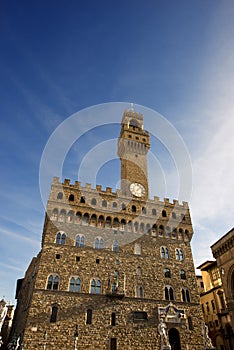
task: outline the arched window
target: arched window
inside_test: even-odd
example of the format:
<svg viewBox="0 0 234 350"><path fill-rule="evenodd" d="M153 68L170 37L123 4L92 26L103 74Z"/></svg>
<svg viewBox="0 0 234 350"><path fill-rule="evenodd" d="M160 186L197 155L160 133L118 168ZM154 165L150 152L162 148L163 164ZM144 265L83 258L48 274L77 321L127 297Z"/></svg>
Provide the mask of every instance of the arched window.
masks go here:
<svg viewBox="0 0 234 350"><path fill-rule="evenodd" d="M180 228L178 234L178 238L181 239L183 238L183 229Z"/></svg>
<svg viewBox="0 0 234 350"><path fill-rule="evenodd" d="M170 287L169 292L169 294L170 300L174 300L174 292L172 287Z"/></svg>
<svg viewBox="0 0 234 350"><path fill-rule="evenodd" d="M139 227L139 223L137 222L135 222L134 225L134 232L138 232Z"/></svg>
<svg viewBox="0 0 234 350"><path fill-rule="evenodd" d="M186 274L184 270L182 270L184 269L180 270L180 278L184 280L186 279Z"/></svg>
<svg viewBox="0 0 234 350"><path fill-rule="evenodd" d="M107 207L107 202L108 201L104 200L102 202L102 207Z"/></svg>
<svg viewBox="0 0 234 350"><path fill-rule="evenodd" d="M59 231L56 236L56 244L61 244L61 234Z"/></svg>
<svg viewBox="0 0 234 350"><path fill-rule="evenodd" d="M117 290L117 285L115 281L113 284L112 282L112 293L115 293Z"/></svg>
<svg viewBox="0 0 234 350"><path fill-rule="evenodd" d="M66 241L66 235L64 232L61 237L61 245L64 245Z"/></svg>
<svg viewBox="0 0 234 350"><path fill-rule="evenodd" d="M79 212L77 212L75 216L75 223L77 223L77 224L81 222L82 214Z"/></svg>
<svg viewBox="0 0 234 350"><path fill-rule="evenodd" d="M69 291L74 291L75 279L73 276L70 280Z"/></svg>
<svg viewBox="0 0 234 350"><path fill-rule="evenodd" d="M166 286L165 289L165 299L168 300L174 300L174 292L172 287L170 286Z"/></svg>
<svg viewBox="0 0 234 350"><path fill-rule="evenodd" d="M162 217L167 217L167 215L166 210L163 210L162 213Z"/></svg>
<svg viewBox="0 0 234 350"><path fill-rule="evenodd" d="M164 232L164 227L165 226L161 225L160 224L158 232L159 236L163 236Z"/></svg>
<svg viewBox="0 0 234 350"><path fill-rule="evenodd" d="M113 243L112 249L114 252L118 252L119 250L119 245L117 241L115 240Z"/></svg>
<svg viewBox="0 0 234 350"><path fill-rule="evenodd" d="M72 194L70 194L69 199L69 201L74 201L74 195Z"/></svg>
<svg viewBox="0 0 234 350"><path fill-rule="evenodd" d="M183 303L184 302L190 302L190 293L188 289L186 288L182 288L181 293Z"/></svg>
<svg viewBox="0 0 234 350"><path fill-rule="evenodd" d="M87 213L86 212L83 216L82 220L82 224L87 225L89 222L89 214Z"/></svg>
<svg viewBox="0 0 234 350"><path fill-rule="evenodd" d="M166 229L166 237L169 237L170 235L171 230L169 226L167 226Z"/></svg>
<svg viewBox="0 0 234 350"><path fill-rule="evenodd" d="M117 208L117 203L115 202L113 202L112 206L113 208Z"/></svg>
<svg viewBox="0 0 234 350"><path fill-rule="evenodd" d="M63 208L60 212L58 220L60 222L65 222L66 214L66 212Z"/></svg>
<svg viewBox="0 0 234 350"><path fill-rule="evenodd" d="M90 225L92 226L96 226L97 222L97 219L96 214L92 214L90 221Z"/></svg>
<svg viewBox="0 0 234 350"><path fill-rule="evenodd" d="M171 278L171 274L170 269L166 268L164 268L164 277L169 278Z"/></svg>
<svg viewBox="0 0 234 350"><path fill-rule="evenodd" d="M104 227L104 216L100 215L98 218L98 227Z"/></svg>
<svg viewBox="0 0 234 350"><path fill-rule="evenodd" d="M103 249L104 247L104 242L102 238L100 238L99 243L99 249Z"/></svg>
<svg viewBox="0 0 234 350"><path fill-rule="evenodd" d="M172 233L172 238L175 239L176 239L177 233L177 229L175 228L173 228Z"/></svg>
<svg viewBox="0 0 234 350"><path fill-rule="evenodd" d="M147 209L144 207L142 207L142 214L147 214Z"/></svg>
<svg viewBox="0 0 234 350"><path fill-rule="evenodd" d="M56 221L57 221L58 217L58 210L56 207L55 210L54 208L51 216L51 220Z"/></svg>
<svg viewBox="0 0 234 350"><path fill-rule="evenodd" d="M141 255L141 245L139 243L135 243L134 250L134 254L139 255Z"/></svg>
<svg viewBox="0 0 234 350"><path fill-rule="evenodd" d="M97 249L99 249L99 238L96 238L95 240L95 244L94 248Z"/></svg>
<svg viewBox="0 0 234 350"><path fill-rule="evenodd" d="M74 292L80 292L81 281L80 278L76 278L72 277L70 280L69 291Z"/></svg>
<svg viewBox="0 0 234 350"><path fill-rule="evenodd" d="M123 202L121 206L123 211L127 210L126 209L126 204L124 203Z"/></svg>
<svg viewBox="0 0 234 350"><path fill-rule="evenodd" d="M124 231L126 224L126 220L125 219L121 219L120 226L120 230L123 231Z"/></svg>
<svg viewBox="0 0 234 350"><path fill-rule="evenodd" d="M143 298L143 287L141 285L137 285L136 288L136 297L139 298Z"/></svg>
<svg viewBox="0 0 234 350"><path fill-rule="evenodd" d="M151 229L151 228L150 224L146 224L146 229L145 230L147 234L149 234Z"/></svg>
<svg viewBox="0 0 234 350"><path fill-rule="evenodd" d="M111 223L112 221L110 216L109 215L106 219L105 223L105 227L110 228L111 227Z"/></svg>
<svg viewBox="0 0 234 350"><path fill-rule="evenodd" d="M90 293L92 294L95 294L96 290L96 282L93 278L91 281L90 289Z"/></svg>
<svg viewBox="0 0 234 350"><path fill-rule="evenodd" d="M154 223L152 227L152 231L151 231L153 236L156 236L157 230L157 225L155 224Z"/></svg>
<svg viewBox="0 0 234 350"><path fill-rule="evenodd" d="M63 199L63 193L61 192L60 191L57 195L57 199Z"/></svg>
<svg viewBox="0 0 234 350"><path fill-rule="evenodd" d="M176 219L176 213L174 212L172 212L172 218L175 219Z"/></svg>
<svg viewBox="0 0 234 350"><path fill-rule="evenodd" d="M98 237L95 238L94 247L96 249L103 249L104 247L104 242L102 238Z"/></svg>
<svg viewBox="0 0 234 350"><path fill-rule="evenodd" d="M181 248L179 251L179 260L182 260L180 261L184 260L184 256L183 251Z"/></svg>
<svg viewBox="0 0 234 350"><path fill-rule="evenodd" d="M58 232L56 236L56 244L59 244L64 245L66 241L66 234L61 232Z"/></svg>
<svg viewBox="0 0 234 350"><path fill-rule="evenodd" d="M73 211L69 211L67 218L67 222L72 222L74 217L74 212Z"/></svg>
<svg viewBox="0 0 234 350"><path fill-rule="evenodd" d="M136 210L136 206L134 205L132 205L132 212L134 212L135 214Z"/></svg>
<svg viewBox="0 0 234 350"><path fill-rule="evenodd" d="M184 240L189 240L189 231L187 230L185 230L184 235Z"/></svg>
<svg viewBox="0 0 234 350"><path fill-rule="evenodd" d="M168 259L169 257L169 252L167 246L165 249L165 258Z"/></svg>
<svg viewBox="0 0 234 350"><path fill-rule="evenodd" d="M93 294L101 294L101 281L98 279L93 279L91 280L90 289L90 293Z"/></svg>
<svg viewBox="0 0 234 350"><path fill-rule="evenodd" d="M53 281L53 275L50 275L47 281L47 289L51 290L52 289Z"/></svg>
<svg viewBox="0 0 234 350"><path fill-rule="evenodd" d="M140 226L140 232L143 233L145 232L145 227L144 223L141 223Z"/></svg>
<svg viewBox="0 0 234 350"><path fill-rule="evenodd" d="M157 215L156 209L152 209L152 215L155 216Z"/></svg>
<svg viewBox="0 0 234 350"><path fill-rule="evenodd" d="M130 233L132 230L132 221L129 221L127 225L127 228Z"/></svg>
<svg viewBox="0 0 234 350"><path fill-rule="evenodd" d="M58 307L56 306L52 306L52 309L50 319L50 323L55 323L57 319L57 317Z"/></svg>
<svg viewBox="0 0 234 350"><path fill-rule="evenodd" d="M80 203L85 203L85 197L83 196L81 196L80 201Z"/></svg>
<svg viewBox="0 0 234 350"><path fill-rule="evenodd" d="M190 302L190 293L188 289L186 289L186 296L187 302Z"/></svg>
<svg viewBox="0 0 234 350"><path fill-rule="evenodd" d="M113 226L112 224L113 228L118 228L119 226L119 220L116 216L113 221Z"/></svg>
<svg viewBox="0 0 234 350"><path fill-rule="evenodd" d="M77 235L76 238L76 245L75 243L76 247L82 247L82 249L85 245L85 240L83 235Z"/></svg>
<svg viewBox="0 0 234 350"><path fill-rule="evenodd" d="M50 275L48 278L47 282L47 286L46 289L51 290L58 290L59 284L59 276L57 275Z"/></svg>
<svg viewBox="0 0 234 350"><path fill-rule="evenodd" d="M164 258L165 258L165 248L163 247L161 247L161 257Z"/></svg>
<svg viewBox="0 0 234 350"><path fill-rule="evenodd" d="M87 309L86 318L86 324L92 324L92 309Z"/></svg>
<svg viewBox="0 0 234 350"><path fill-rule="evenodd" d="M92 198L91 203L91 205L96 205L97 203L96 199L94 198Z"/></svg>
<svg viewBox="0 0 234 350"><path fill-rule="evenodd" d="M184 260L184 256L183 251L184 250L176 248L175 252L176 258L176 260L180 260L180 261Z"/></svg>
<svg viewBox="0 0 234 350"><path fill-rule="evenodd" d="M168 259L169 257L169 252L167 247L161 247L161 257L164 258Z"/></svg>

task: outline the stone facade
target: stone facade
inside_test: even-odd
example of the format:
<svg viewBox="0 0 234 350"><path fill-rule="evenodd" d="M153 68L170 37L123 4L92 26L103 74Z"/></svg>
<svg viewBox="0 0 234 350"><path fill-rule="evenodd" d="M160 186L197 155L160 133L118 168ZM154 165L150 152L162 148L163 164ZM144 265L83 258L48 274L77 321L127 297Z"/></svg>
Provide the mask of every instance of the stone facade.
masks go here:
<svg viewBox="0 0 234 350"><path fill-rule="evenodd" d="M234 349L234 227L232 229L211 246L211 248L214 258L216 259L217 267L219 270L222 283L223 293L225 297L226 302L225 306L221 311L221 316L227 314L229 315L229 319L226 319L226 321L222 328L223 333L227 342L231 344L230 346Z"/></svg>
<svg viewBox="0 0 234 350"><path fill-rule="evenodd" d="M231 317L231 323L234 330L234 227L229 232L222 237L215 243L211 247L212 252L217 262L217 265L221 273L222 284L224 289L227 300L227 305L229 313Z"/></svg>
<svg viewBox="0 0 234 350"><path fill-rule="evenodd" d="M230 317L228 314L226 306L226 301L224 293L220 274L216 261L207 261L198 267L202 273L203 289L200 289L200 300L201 302L204 320L207 326L212 343L218 350L229 350L225 337L222 330L224 329L226 324L230 322Z"/></svg>
<svg viewBox="0 0 234 350"><path fill-rule="evenodd" d="M134 150L134 156L141 154L141 172L147 174L146 150L149 146L148 134L143 129L143 117L131 110L124 113L119 144L119 151L122 167L122 182L121 189L114 192L110 187L103 190L100 185L93 189L89 184L83 186L78 182L71 184L69 179L61 183L58 178L54 178L48 202L42 238L42 246L38 257L34 259L22 282L18 292L17 313L14 324L14 333L19 335L24 349L73 349L108 350L183 349L202 349L204 345L202 315L190 243L193 233L188 205L185 201L181 204L175 200L171 203L168 198L161 202L157 196L152 200L148 198L148 184L146 176L139 177L135 161L129 155L129 149ZM122 138L134 139L134 143L124 148ZM134 185L135 195L131 194L125 183ZM143 187L145 191L137 192ZM123 175L127 168L127 174Z"/></svg>

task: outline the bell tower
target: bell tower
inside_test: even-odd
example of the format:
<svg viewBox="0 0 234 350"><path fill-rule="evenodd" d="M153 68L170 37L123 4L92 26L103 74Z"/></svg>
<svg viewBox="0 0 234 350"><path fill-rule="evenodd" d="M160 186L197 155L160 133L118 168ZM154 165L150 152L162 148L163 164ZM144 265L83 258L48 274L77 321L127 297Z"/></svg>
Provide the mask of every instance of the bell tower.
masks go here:
<svg viewBox="0 0 234 350"><path fill-rule="evenodd" d="M123 195L131 195L137 198L147 200L148 196L148 182L147 159L147 153L150 147L149 132L144 130L143 119L143 115L135 112L132 106L130 110L125 110L122 119L121 126L121 130L118 142L118 153L121 163L121 188Z"/></svg>

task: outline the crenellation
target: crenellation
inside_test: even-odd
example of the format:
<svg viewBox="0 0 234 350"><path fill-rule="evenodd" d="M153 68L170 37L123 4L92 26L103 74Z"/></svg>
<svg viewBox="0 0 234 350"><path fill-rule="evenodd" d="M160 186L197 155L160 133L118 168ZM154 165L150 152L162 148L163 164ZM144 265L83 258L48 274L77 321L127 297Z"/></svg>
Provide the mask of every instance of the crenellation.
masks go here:
<svg viewBox="0 0 234 350"><path fill-rule="evenodd" d="M59 182L59 177L55 176L54 175L52 182L52 184L58 184Z"/></svg>
<svg viewBox="0 0 234 350"><path fill-rule="evenodd" d="M64 184L66 186L70 186L70 179L64 179L63 185Z"/></svg>
<svg viewBox="0 0 234 350"><path fill-rule="evenodd" d="M193 232L187 201L180 204L178 200L162 199L156 196L149 200L146 154L150 144L148 131L143 131L143 116L131 110L124 113L123 123L119 140L119 152L121 164L121 180L128 180L132 187L122 187L115 192L110 186L103 190L101 184L93 188L88 182L83 187L78 180L72 185L70 180L66 179L60 183L58 177L54 177L48 202L45 222L43 230L41 251L35 262L36 269L32 273L32 265L28 270L20 291L17 307L19 311L14 324L14 331L21 336L24 348L28 350L40 349L63 350L74 348L74 334L78 330L78 350L104 350L162 350L159 328L159 317L163 317L168 333L177 332L176 349L187 349L200 350L204 344L200 333L202 313L200 308L190 242ZM128 159L121 158L124 154L124 145L128 143L128 138L135 142L139 162L137 167L131 160L135 155L128 146ZM188 329L188 317L192 317L193 329ZM170 309L181 310L181 314L170 314ZM159 314L159 308L165 312ZM121 142L124 137L126 142Z"/></svg>
<svg viewBox="0 0 234 350"><path fill-rule="evenodd" d="M106 187L106 193L109 194L114 194L112 192L112 188L110 187Z"/></svg>
<svg viewBox="0 0 234 350"><path fill-rule="evenodd" d="M96 185L96 189L98 192L102 192L102 186L100 185Z"/></svg>

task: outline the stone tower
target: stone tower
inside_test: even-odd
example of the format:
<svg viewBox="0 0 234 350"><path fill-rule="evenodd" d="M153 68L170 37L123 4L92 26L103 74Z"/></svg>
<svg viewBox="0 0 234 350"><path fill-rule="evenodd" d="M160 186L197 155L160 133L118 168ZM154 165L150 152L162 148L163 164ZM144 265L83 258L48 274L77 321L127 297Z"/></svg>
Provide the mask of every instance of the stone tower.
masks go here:
<svg viewBox="0 0 234 350"><path fill-rule="evenodd" d="M41 251L32 261L23 279L18 281L17 296L18 302L13 328L13 335L19 338L24 349L32 350L39 349L60 350L65 349L116 350L203 349L202 316L190 243L193 233L188 204L168 199L161 201L156 197L149 200L147 168L147 152L150 146L149 133L143 128L143 116L131 110L124 112L118 146L118 154L121 161L121 189L114 191L108 187L104 190L101 186L92 187L88 184L82 186L78 181L73 184L67 179L61 182L55 177L53 181L47 207L42 239Z"/></svg>
<svg viewBox="0 0 234 350"><path fill-rule="evenodd" d="M118 145L118 153L121 163L121 187L123 195L133 195L134 197L148 199L148 183L147 160L147 153L150 146L149 135L148 131L144 131L143 120L143 115L135 112L131 109L130 111L125 111L122 119L121 130Z"/></svg>

